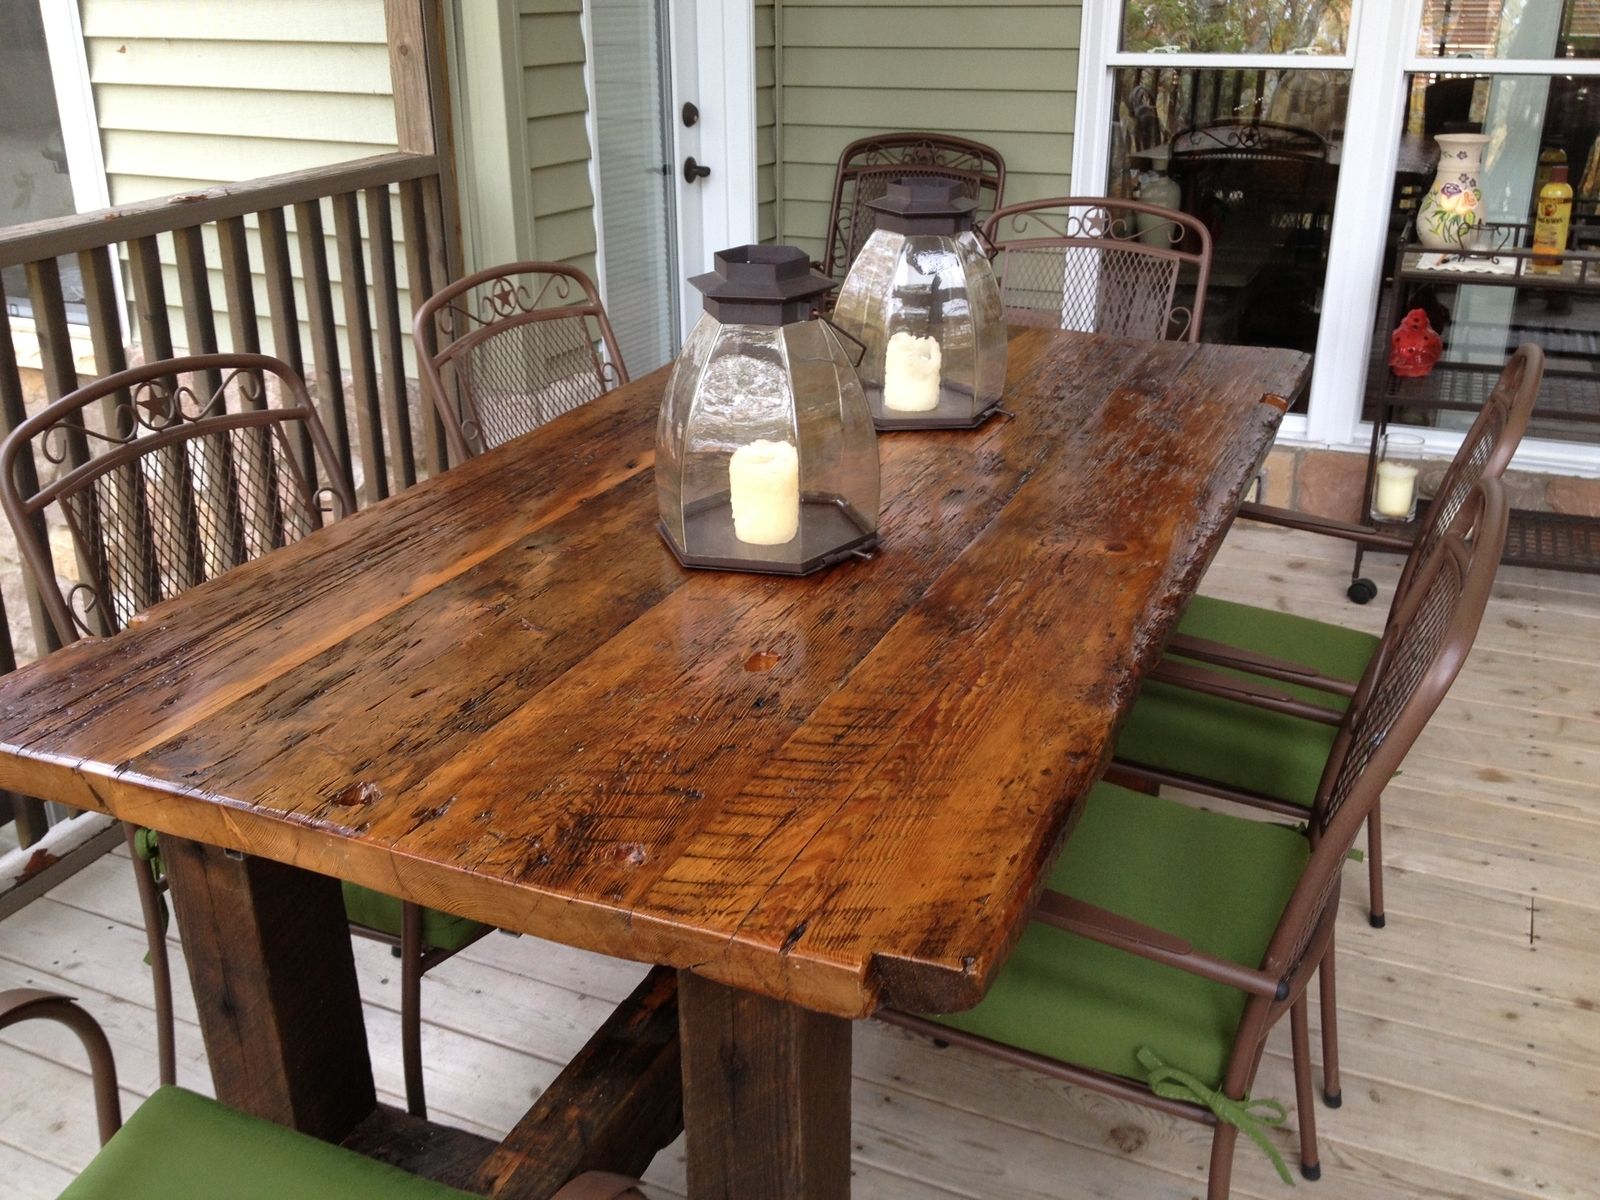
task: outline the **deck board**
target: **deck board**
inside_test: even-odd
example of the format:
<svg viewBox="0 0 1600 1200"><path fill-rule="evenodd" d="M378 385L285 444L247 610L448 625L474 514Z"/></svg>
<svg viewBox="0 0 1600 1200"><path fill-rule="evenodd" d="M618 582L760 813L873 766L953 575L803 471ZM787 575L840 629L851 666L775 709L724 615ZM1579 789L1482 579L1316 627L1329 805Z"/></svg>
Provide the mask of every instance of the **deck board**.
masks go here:
<svg viewBox="0 0 1600 1200"><path fill-rule="evenodd" d="M1495 588L1483 642L1388 798L1389 928L1367 927L1362 867L1350 866L1340 928L1346 1106L1317 1112L1324 1164L1320 1200L1592 1198L1600 1144L1600 824L1600 691L1593 668L1600 628L1600 579L1508 568ZM1206 1143L1197 1128L878 1025L864 1024L855 1030L855 1196L867 1200L1105 1197L1188 1200L1201 1194ZM439 1118L491 1136L504 1131L642 974L642 968L527 938L492 936L429 975L423 986L429 1096ZM0 927L0 988L27 983L73 991L108 1025L130 1106L155 1085L155 1062L143 944L128 862L119 854L94 865ZM28 1027L0 1035L0 1200L51 1197L93 1150L93 1116L82 1064L65 1034ZM1350 562L1339 546L1243 525L1231 535L1202 590L1376 630L1397 571L1391 557L1370 558L1367 573L1385 589L1380 603L1358 609L1340 598ZM401 1094L395 964L383 947L358 941L356 950L380 1096L396 1104ZM205 1091L204 1055L185 978L179 972L178 1049L181 1081ZM1255 1200L1291 1195L1248 1147L1240 1151L1234 1196ZM1292 1096L1286 1030L1278 1031L1262 1069L1258 1093ZM660 1155L649 1176L660 1198L684 1194L682 1143Z"/></svg>

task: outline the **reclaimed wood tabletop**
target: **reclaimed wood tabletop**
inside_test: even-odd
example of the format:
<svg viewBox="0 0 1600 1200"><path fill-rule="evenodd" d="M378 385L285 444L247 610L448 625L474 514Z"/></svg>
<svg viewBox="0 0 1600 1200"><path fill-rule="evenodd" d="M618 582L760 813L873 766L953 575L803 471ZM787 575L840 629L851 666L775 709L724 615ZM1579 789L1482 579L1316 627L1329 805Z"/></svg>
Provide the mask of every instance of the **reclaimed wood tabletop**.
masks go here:
<svg viewBox="0 0 1600 1200"><path fill-rule="evenodd" d="M348 880L467 917L604 953L691 970L694 979L839 1019L867 1016L881 1006L953 1011L978 1001L1012 947L1073 812L1106 763L1114 730L1208 565L1309 366L1299 353L1024 330L1012 336L1004 415L975 431L883 435L881 543L876 555L803 579L683 570L656 534L652 441L665 371L623 387L533 433L150 610L114 638L82 641L0 680L0 786L137 822L182 838Z"/></svg>
<svg viewBox="0 0 1600 1200"><path fill-rule="evenodd" d="M805 580L683 570L657 540L651 447L662 373L615 392L537 432L150 611L117 638L83 641L0 680L0 785L337 876L488 922L628 958L669 964L830 1013L858 1018L881 1004L951 1009L974 1003L1000 963L1075 799L1098 777L1114 726L1191 593L1269 445L1284 398L1302 387L1307 359L1294 353L1025 331L1013 338L1005 416L976 431L881 437L883 545L875 557Z"/></svg>

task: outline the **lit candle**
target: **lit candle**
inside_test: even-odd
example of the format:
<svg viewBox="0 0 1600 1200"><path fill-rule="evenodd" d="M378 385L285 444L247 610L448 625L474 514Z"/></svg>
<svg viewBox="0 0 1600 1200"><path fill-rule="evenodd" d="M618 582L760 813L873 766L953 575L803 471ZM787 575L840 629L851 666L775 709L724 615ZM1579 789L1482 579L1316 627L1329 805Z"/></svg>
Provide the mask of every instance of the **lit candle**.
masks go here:
<svg viewBox="0 0 1600 1200"><path fill-rule="evenodd" d="M734 451L729 463L730 497L735 535L742 542L755 545L780 545L791 541L798 533L800 507L798 457L796 447L788 441L757 440Z"/></svg>
<svg viewBox="0 0 1600 1200"><path fill-rule="evenodd" d="M890 337L886 350L883 396L885 407L899 411L916 412L930 411L938 406L940 391L941 348L936 338L916 336L906 331L898 331Z"/></svg>
<svg viewBox="0 0 1600 1200"><path fill-rule="evenodd" d="M1376 473L1376 490L1373 507L1380 516L1408 520L1413 514L1418 467L1403 463L1386 460L1378 462Z"/></svg>

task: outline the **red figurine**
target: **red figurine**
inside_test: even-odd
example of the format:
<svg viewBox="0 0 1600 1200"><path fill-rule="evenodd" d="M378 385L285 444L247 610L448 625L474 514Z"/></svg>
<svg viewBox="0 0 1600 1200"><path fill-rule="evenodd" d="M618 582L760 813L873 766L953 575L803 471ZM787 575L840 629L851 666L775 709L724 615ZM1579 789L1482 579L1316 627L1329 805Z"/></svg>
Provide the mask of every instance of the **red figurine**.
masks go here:
<svg viewBox="0 0 1600 1200"><path fill-rule="evenodd" d="M1426 312L1419 307L1410 311L1391 335L1391 350L1389 365L1394 374L1403 378L1419 378L1427 375L1442 354L1442 341L1430 325Z"/></svg>

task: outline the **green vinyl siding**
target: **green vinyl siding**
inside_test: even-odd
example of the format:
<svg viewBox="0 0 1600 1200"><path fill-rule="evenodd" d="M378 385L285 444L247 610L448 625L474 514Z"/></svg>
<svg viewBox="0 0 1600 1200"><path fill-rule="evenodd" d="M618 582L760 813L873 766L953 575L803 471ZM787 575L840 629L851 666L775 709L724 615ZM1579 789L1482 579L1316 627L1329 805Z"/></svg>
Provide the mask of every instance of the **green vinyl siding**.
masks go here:
<svg viewBox="0 0 1600 1200"><path fill-rule="evenodd" d="M382 0L81 0L85 48L112 205L116 205L392 152L397 144ZM228 311L215 230L203 230L218 340L224 349L230 345ZM245 221L256 281L256 304L261 342L271 345L256 219ZM337 324L345 322L331 209L324 205L323 216ZM158 239L169 301L180 295L172 242ZM168 317L176 349L184 351L185 321L174 305ZM300 315L306 312L299 257L290 247ZM398 281L407 284L404 250L396 254ZM309 328L302 324L302 345L309 349ZM410 313L409 296L402 294L401 313ZM397 205L391 216L400 229Z"/></svg>
<svg viewBox="0 0 1600 1200"><path fill-rule="evenodd" d="M779 127L778 123L776 6L773 0L755 0L754 25L755 34L756 142L758 220L758 241L771 242L777 239L779 195Z"/></svg>
<svg viewBox="0 0 1600 1200"><path fill-rule="evenodd" d="M781 238L821 257L838 155L855 138L902 129L950 133L988 143L999 150L1007 162L1005 200L1011 202L1062 194L1069 190L1080 15L1078 0L1039 0L1017 3L911 3L906 0L778 0L778 146L782 199L779 223Z"/></svg>
<svg viewBox="0 0 1600 1200"><path fill-rule="evenodd" d="M521 108L525 126L532 255L540 260L566 262L594 276L596 244L594 203L590 175L591 150L586 121L588 107L581 0L519 0L518 50L522 67Z"/></svg>

